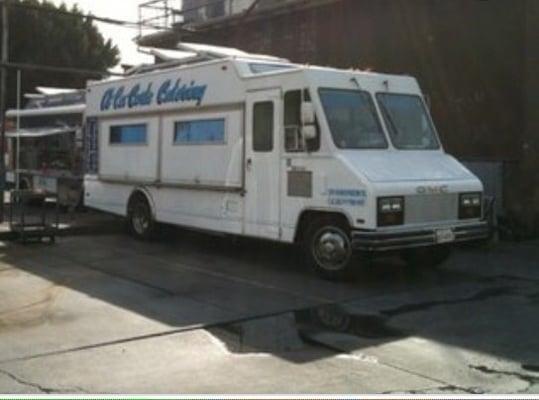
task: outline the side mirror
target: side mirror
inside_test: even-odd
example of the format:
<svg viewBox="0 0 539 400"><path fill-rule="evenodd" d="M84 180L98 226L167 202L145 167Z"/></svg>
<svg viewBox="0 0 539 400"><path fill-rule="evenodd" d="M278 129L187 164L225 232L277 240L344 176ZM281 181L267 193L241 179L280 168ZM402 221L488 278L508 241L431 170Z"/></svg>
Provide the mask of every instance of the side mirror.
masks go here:
<svg viewBox="0 0 539 400"><path fill-rule="evenodd" d="M315 124L315 112L314 108L313 103L309 102L303 102L301 105L301 121L303 125L311 125Z"/></svg>
<svg viewBox="0 0 539 400"><path fill-rule="evenodd" d="M312 125L306 125L302 127L301 132L302 136L305 141L315 139L317 136L317 130L315 125L311 124Z"/></svg>

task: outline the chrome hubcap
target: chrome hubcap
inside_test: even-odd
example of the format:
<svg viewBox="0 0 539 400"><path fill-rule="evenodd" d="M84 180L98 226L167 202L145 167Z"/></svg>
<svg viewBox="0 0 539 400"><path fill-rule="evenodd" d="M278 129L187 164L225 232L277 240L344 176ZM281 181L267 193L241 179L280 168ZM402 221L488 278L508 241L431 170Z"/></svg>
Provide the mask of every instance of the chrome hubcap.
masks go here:
<svg viewBox="0 0 539 400"><path fill-rule="evenodd" d="M340 229L331 227L332 228L325 228L319 232L314 241L314 255L320 266L329 270L338 270L345 266L349 259L351 254L350 242L346 234L342 231Z"/></svg>

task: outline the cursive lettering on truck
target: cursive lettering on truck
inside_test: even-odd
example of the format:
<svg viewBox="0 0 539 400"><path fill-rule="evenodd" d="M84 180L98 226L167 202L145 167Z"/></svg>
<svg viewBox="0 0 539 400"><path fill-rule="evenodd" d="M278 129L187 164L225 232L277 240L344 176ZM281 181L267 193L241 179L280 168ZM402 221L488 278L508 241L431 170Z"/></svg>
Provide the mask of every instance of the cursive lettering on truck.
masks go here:
<svg viewBox="0 0 539 400"><path fill-rule="evenodd" d="M207 85L197 85L195 81L192 81L188 84L182 84L181 79L177 79L174 84L170 79L162 83L157 92L157 97L152 89L154 82L150 82L144 89L139 83L129 89L123 86L106 90L102 97L100 104L101 111L115 110L128 108L130 109L145 106L150 106L156 98L157 105L172 103L187 102L195 102L196 106L200 106L206 93Z"/></svg>

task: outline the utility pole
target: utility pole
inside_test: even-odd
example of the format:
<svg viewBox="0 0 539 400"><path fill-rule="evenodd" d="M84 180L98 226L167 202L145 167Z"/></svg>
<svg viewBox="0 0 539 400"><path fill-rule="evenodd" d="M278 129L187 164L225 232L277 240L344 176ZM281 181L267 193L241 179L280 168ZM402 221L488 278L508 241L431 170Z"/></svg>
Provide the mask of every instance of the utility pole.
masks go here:
<svg viewBox="0 0 539 400"><path fill-rule="evenodd" d="M5 140L6 122L5 118L7 101L7 75L8 69L4 66L1 70L0 81L0 116L1 122L0 149L0 222L4 222L5 210L5 196L6 176L5 155L6 145ZM9 60L9 18L7 1L1 1L2 15L2 30L1 53L1 59L2 63L7 63Z"/></svg>

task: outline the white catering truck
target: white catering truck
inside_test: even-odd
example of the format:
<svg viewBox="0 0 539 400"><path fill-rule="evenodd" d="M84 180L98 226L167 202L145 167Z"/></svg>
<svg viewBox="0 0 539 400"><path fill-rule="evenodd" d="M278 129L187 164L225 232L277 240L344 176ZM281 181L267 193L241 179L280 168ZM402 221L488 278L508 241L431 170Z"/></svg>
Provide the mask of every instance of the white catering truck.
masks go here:
<svg viewBox="0 0 539 400"><path fill-rule="evenodd" d="M141 238L150 238L158 222L211 231L300 244L310 265L325 278L343 278L360 263L357 253L370 254L397 250L414 262L437 264L447 258L452 243L482 239L488 237L488 225L483 219L482 183L454 158L444 152L418 83L415 78L293 64L281 59L240 54L232 56L197 58L181 63L168 63L156 70L133 75L125 79L91 83L87 90L85 205L127 217L131 232Z"/></svg>

